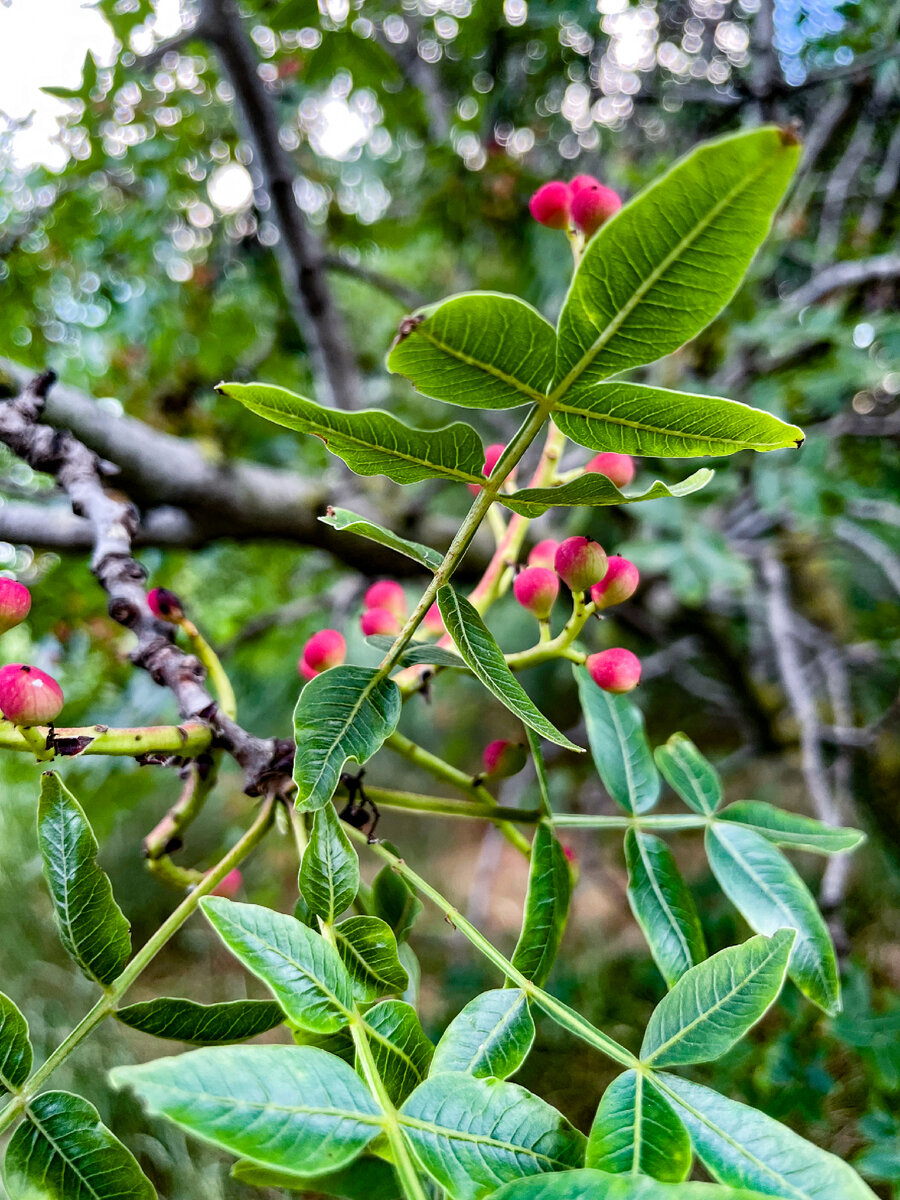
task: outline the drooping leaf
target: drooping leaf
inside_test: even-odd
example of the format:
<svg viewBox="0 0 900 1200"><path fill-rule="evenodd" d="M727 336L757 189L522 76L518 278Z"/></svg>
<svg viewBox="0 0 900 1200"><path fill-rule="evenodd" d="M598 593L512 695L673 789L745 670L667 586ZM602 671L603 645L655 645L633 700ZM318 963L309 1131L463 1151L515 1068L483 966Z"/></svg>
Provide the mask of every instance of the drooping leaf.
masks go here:
<svg viewBox="0 0 900 1200"><path fill-rule="evenodd" d="M11 1091L21 1086L28 1078L31 1072L33 1057L27 1021L13 1001L0 992L0 1096L5 1091Z"/></svg>
<svg viewBox="0 0 900 1200"><path fill-rule="evenodd" d="M780 929L771 938L757 936L740 945L726 948L689 970L657 1005L648 1023L641 1049L641 1058L645 1063L658 1067L710 1061L727 1052L765 1013L777 997L782 987L795 934L793 929Z"/></svg>
<svg viewBox="0 0 900 1200"><path fill-rule="evenodd" d="M301 1176L262 1167L248 1160L239 1160L232 1169L232 1178L250 1186L306 1193L313 1197L335 1197L341 1200L400 1200L401 1194L393 1169L383 1160L373 1157L363 1156L346 1167L333 1172L311 1176Z"/></svg>
<svg viewBox="0 0 900 1200"><path fill-rule="evenodd" d="M334 1171L355 1159L379 1134L381 1111L351 1066L319 1049L300 1046L255 1045L207 1048L139 1065L114 1068L110 1076L115 1087L132 1087L151 1113L162 1114L183 1129L220 1148L260 1165L303 1176Z"/></svg>
<svg viewBox="0 0 900 1200"><path fill-rule="evenodd" d="M748 448L761 452L800 446L804 439L803 431L766 412L722 397L697 395L632 383L618 381L594 386L573 385L553 410L553 421L565 435L586 448L597 451L613 451L636 456L670 458L729 455Z"/></svg>
<svg viewBox="0 0 900 1200"><path fill-rule="evenodd" d="M397 944L393 931L382 919L372 916L353 916L342 921L334 927L337 950L350 977L356 998L364 1002L370 1002L390 994L402 994L408 986L408 976L399 960Z"/></svg>
<svg viewBox="0 0 900 1200"><path fill-rule="evenodd" d="M450 298L422 312L405 325L386 359L389 370L405 376L418 390L428 396L462 406L489 409L507 408L542 400L553 373L556 344L555 330L537 311L517 297L489 292L473 292Z"/></svg>
<svg viewBox="0 0 900 1200"><path fill-rule="evenodd" d="M161 997L153 1000L134 1004L117 1010L116 1018L133 1029L158 1037L201 1045L214 1045L246 1041L283 1023L285 1015L280 1005L272 1001L242 1000L210 1004L200 1004L187 999Z"/></svg>
<svg viewBox="0 0 900 1200"><path fill-rule="evenodd" d="M200 902L204 913L218 934L243 965L266 984L292 1022L313 1033L322 1034L335 1033L345 1025L353 1005L351 981L335 949L319 935L292 917L260 906L233 902L223 898L208 897Z"/></svg>
<svg viewBox="0 0 900 1200"><path fill-rule="evenodd" d="M38 815L38 834L45 876L53 902L57 925L63 945L86 976L103 984L111 983L127 964L131 949L130 926L115 901L108 876L95 864L98 845L82 808L54 771L43 774Z"/></svg>
<svg viewBox="0 0 900 1200"><path fill-rule="evenodd" d="M524 1061L534 1041L535 1028L525 993L521 990L501 988L488 991L477 996L464 1007L445 1030L435 1049L430 1073L434 1075L445 1072L466 1072L476 1077L505 1079L517 1071Z"/></svg>
<svg viewBox="0 0 900 1200"><path fill-rule="evenodd" d="M552 487L522 489L510 494L501 494L497 500L513 511L530 518L535 518L554 507L571 507L623 505L664 498L679 498L697 491L711 481L714 472L704 467L679 483L669 485L657 480L638 495L625 495L605 475L590 473L558 486Z"/></svg>
<svg viewBox="0 0 900 1200"><path fill-rule="evenodd" d="M537 828L532 844L528 888L525 903L521 933L512 958L513 965L527 978L540 986L544 983L553 965L565 929L572 892L571 872L563 848L549 826L542 824Z"/></svg>
<svg viewBox="0 0 900 1200"><path fill-rule="evenodd" d="M399 946L406 940L417 917L423 908L422 901L402 877L393 870L391 866L386 865L376 875L372 885L372 902L373 914L386 922L393 931Z"/></svg>
<svg viewBox="0 0 900 1200"><path fill-rule="evenodd" d="M312 679L302 690L294 714L294 725L297 748L294 769L294 779L298 788L296 804L301 811L319 809L331 799L346 761L352 759L361 765L373 755L397 726L401 710L401 697L398 687L389 679L378 679L376 670L351 666L339 666L326 671Z"/></svg>
<svg viewBox="0 0 900 1200"><path fill-rule="evenodd" d="M779 850L754 830L717 821L706 833L706 849L711 868L721 888L756 932L770 935L780 928L794 928L797 932L788 972L791 979L808 998L831 1014L840 1010L840 986L834 949L828 930L811 894L795 869Z"/></svg>
<svg viewBox="0 0 900 1200"><path fill-rule="evenodd" d="M690 892L666 843L654 835L638 830L627 830L625 837L625 853L628 870L628 898L633 913L643 932L654 960L669 988L690 969L706 957L706 945L700 920Z"/></svg>
<svg viewBox="0 0 900 1200"><path fill-rule="evenodd" d="M579 748L555 728L537 708L509 669L502 652L473 605L448 585L443 585L437 595L439 609L447 631L470 669L484 685L502 704L543 737L566 748L581 752Z"/></svg>
<svg viewBox="0 0 900 1200"><path fill-rule="evenodd" d="M456 669L468 669L467 665L456 651L431 643L420 643L412 642L403 651L398 661L400 666L430 665ZM372 635L366 639L366 643L383 652L390 650L395 639L388 635Z"/></svg>
<svg viewBox="0 0 900 1200"><path fill-rule="evenodd" d="M648 363L677 349L703 329L732 298L753 256L768 233L773 216L800 154L794 139L775 128L769 127L731 135L701 145L630 202L592 238L576 273L560 317L554 395L558 399L578 380L585 386L633 366Z"/></svg>
<svg viewBox="0 0 900 1200"><path fill-rule="evenodd" d="M680 1182L690 1173L692 1158L691 1144L686 1129L669 1104L644 1074L629 1070L616 1078L604 1092L590 1131L585 1161L587 1166L616 1174L642 1174L664 1182Z"/></svg>
<svg viewBox="0 0 900 1200"><path fill-rule="evenodd" d="M601 1170L586 1168L561 1174L529 1179L507 1185L492 1195L491 1200L765 1200L759 1192L706 1183L665 1183L641 1176L627 1177L608 1174Z"/></svg>
<svg viewBox="0 0 900 1200"><path fill-rule="evenodd" d="M696 1152L710 1174L724 1184L756 1190L765 1195L794 1200L874 1200L874 1194L849 1165L804 1139L785 1126L751 1107L729 1099L706 1087L668 1074L659 1074L654 1079L676 1108L689 1133Z"/></svg>
<svg viewBox="0 0 900 1200"><path fill-rule="evenodd" d="M23 1122L13 1134L5 1156L3 1180L9 1200L155 1200L156 1192L131 1153L103 1124L96 1109L84 1099L66 1092L52 1091L38 1096L30 1103Z"/></svg>
<svg viewBox="0 0 900 1200"><path fill-rule="evenodd" d="M762 801L744 800L731 804L718 814L718 820L730 822L752 829L776 845L783 845L823 854L838 853L854 849L866 839L862 831L845 827L832 827L804 815L781 809Z"/></svg>
<svg viewBox="0 0 900 1200"><path fill-rule="evenodd" d="M474 428L460 422L432 431L412 429L388 413L377 410L349 412L323 407L281 388L262 384L227 383L219 386L219 392L237 400L251 411L285 427L320 438L331 452L341 458L359 475L384 475L397 483L409 485L431 477L469 483L483 483L484 449Z"/></svg>
<svg viewBox="0 0 900 1200"><path fill-rule="evenodd" d="M519 1177L582 1166L586 1140L559 1112L533 1094L512 1083L477 1078L460 1072L430 1076L408 1099L400 1113L401 1123L422 1168L455 1200L481 1200L505 1182Z"/></svg>
<svg viewBox="0 0 900 1200"><path fill-rule="evenodd" d="M360 882L358 857L347 836L333 805L327 804L315 813L308 842L303 855L299 875L299 888L310 909L327 923L331 923L352 904L356 896Z"/></svg>
<svg viewBox="0 0 900 1200"><path fill-rule="evenodd" d="M722 799L722 788L718 773L687 736L681 732L671 735L665 744L656 748L654 755L657 767L667 782L686 804L701 815L708 815L716 811Z"/></svg>
<svg viewBox="0 0 900 1200"><path fill-rule="evenodd" d="M437 551L420 543L406 539L349 510L338 507L330 507L326 515L318 517L321 522L340 531L345 531L378 543L417 562L428 570L435 571L441 564L444 555Z"/></svg>
<svg viewBox="0 0 900 1200"><path fill-rule="evenodd" d="M367 1035L377 1070L394 1105L400 1106L427 1075L434 1051L434 1046L425 1034L414 1008L403 1000L389 999L375 1005L365 1013Z"/></svg>
<svg viewBox="0 0 900 1200"><path fill-rule="evenodd" d="M585 668L577 666L574 670L593 760L604 786L612 798L630 814L644 813L656 804L660 793L660 782L646 738L642 713L626 696L607 693L595 684Z"/></svg>

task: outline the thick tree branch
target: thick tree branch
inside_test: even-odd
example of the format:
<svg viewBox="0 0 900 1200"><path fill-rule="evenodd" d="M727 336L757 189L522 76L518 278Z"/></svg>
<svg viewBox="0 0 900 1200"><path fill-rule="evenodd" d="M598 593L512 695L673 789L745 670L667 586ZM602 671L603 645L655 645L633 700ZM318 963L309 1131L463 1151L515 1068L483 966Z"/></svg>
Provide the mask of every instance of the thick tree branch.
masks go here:
<svg viewBox="0 0 900 1200"><path fill-rule="evenodd" d="M886 253L863 259L838 262L816 271L809 281L784 298L783 304L795 309L814 304L837 291L876 282L890 281L900 278L900 254Z"/></svg>

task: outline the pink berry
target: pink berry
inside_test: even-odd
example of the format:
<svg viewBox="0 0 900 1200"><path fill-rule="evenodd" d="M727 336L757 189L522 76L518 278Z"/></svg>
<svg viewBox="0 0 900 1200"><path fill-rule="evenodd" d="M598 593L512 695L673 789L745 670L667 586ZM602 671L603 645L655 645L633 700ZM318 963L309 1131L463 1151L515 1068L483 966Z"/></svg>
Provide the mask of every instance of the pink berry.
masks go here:
<svg viewBox="0 0 900 1200"><path fill-rule="evenodd" d="M571 205L571 213L574 224L589 238L611 217L622 207L622 201L615 192L601 184L582 186L573 197Z"/></svg>
<svg viewBox="0 0 900 1200"><path fill-rule="evenodd" d="M499 443L489 445L485 450L485 460L483 470L484 477L489 477L493 472L502 454L506 448L505 444ZM478 485L468 484L468 488L473 495L477 495L481 489ZM515 477L515 469L509 474L508 478L511 482Z"/></svg>
<svg viewBox="0 0 900 1200"><path fill-rule="evenodd" d="M304 657L302 657L298 662L298 672L301 676L303 678L308 681L316 677L319 673L311 667Z"/></svg>
<svg viewBox="0 0 900 1200"><path fill-rule="evenodd" d="M31 596L27 586L3 576L0 580L0 635L22 622L28 614L31 606Z"/></svg>
<svg viewBox="0 0 900 1200"><path fill-rule="evenodd" d="M635 688L639 682L641 674L641 664L637 657L629 650L622 648L613 648L589 656L585 664L592 679L601 689L616 694L628 693Z"/></svg>
<svg viewBox="0 0 900 1200"><path fill-rule="evenodd" d="M600 186L598 181L594 176L587 174L580 174L570 181L569 186L573 197L579 192L584 189Z"/></svg>
<svg viewBox="0 0 900 1200"><path fill-rule="evenodd" d="M528 567L542 567L553 570L556 553L560 543L553 539L545 539L535 545L528 555L527 560Z"/></svg>
<svg viewBox="0 0 900 1200"><path fill-rule="evenodd" d="M496 778L505 778L519 773L527 763L527 755L524 745L520 743L514 743L500 738L488 744L483 751L483 759L484 775Z"/></svg>
<svg viewBox="0 0 900 1200"><path fill-rule="evenodd" d="M559 591L559 580L555 572L543 567L528 567L517 575L513 584L513 590L516 600L540 620L546 620L549 616Z"/></svg>
<svg viewBox="0 0 900 1200"><path fill-rule="evenodd" d="M639 570L633 563L621 556L615 555L609 557L607 571L603 578L591 588L591 598L598 610L605 609L621 603L633 595L639 585Z"/></svg>
<svg viewBox="0 0 900 1200"><path fill-rule="evenodd" d="M561 543L555 555L554 566L557 573L573 592L583 592L602 579L607 568L607 555L600 544L583 536L569 537Z"/></svg>
<svg viewBox="0 0 900 1200"><path fill-rule="evenodd" d="M572 196L569 185L561 181L554 181L543 185L534 193L529 202L529 207L532 217L540 223L548 227L562 230L567 229L570 223L570 213Z"/></svg>
<svg viewBox="0 0 900 1200"><path fill-rule="evenodd" d="M48 724L54 721L62 709L64 700L61 688L52 677L35 667L24 664L10 664L0 669L0 710L7 719L17 724L27 726Z"/></svg>
<svg viewBox="0 0 900 1200"><path fill-rule="evenodd" d="M425 632L432 635L443 634L445 627L437 603L433 603L425 615L422 623L422 627Z"/></svg>
<svg viewBox="0 0 900 1200"><path fill-rule="evenodd" d="M385 608L371 608L362 613L360 623L363 636L384 635L394 635L400 631L400 622L394 613Z"/></svg>
<svg viewBox="0 0 900 1200"><path fill-rule="evenodd" d="M381 580L371 585L366 592L364 598L364 608L369 609L385 609L394 614L398 621L404 620L407 612L406 596L402 587L399 583L391 580Z"/></svg>
<svg viewBox="0 0 900 1200"><path fill-rule="evenodd" d="M633 459L629 455L615 452L605 452L597 455L585 465L585 472L604 474L617 487L621 488L631 483L635 474L635 467Z"/></svg>
<svg viewBox="0 0 900 1200"><path fill-rule="evenodd" d="M215 887L210 894L214 895L231 899L238 893L242 885L242 872L236 867L224 877Z"/></svg>
<svg viewBox="0 0 900 1200"><path fill-rule="evenodd" d="M314 634L305 645L301 661L305 663L315 674L343 664L346 657L346 643L344 637L339 631L332 629L323 629Z"/></svg>
<svg viewBox="0 0 900 1200"><path fill-rule="evenodd" d="M178 623L184 616L183 608L180 600L175 593L165 588L154 588L148 593L147 598L148 605L152 613L158 618L170 623Z"/></svg>

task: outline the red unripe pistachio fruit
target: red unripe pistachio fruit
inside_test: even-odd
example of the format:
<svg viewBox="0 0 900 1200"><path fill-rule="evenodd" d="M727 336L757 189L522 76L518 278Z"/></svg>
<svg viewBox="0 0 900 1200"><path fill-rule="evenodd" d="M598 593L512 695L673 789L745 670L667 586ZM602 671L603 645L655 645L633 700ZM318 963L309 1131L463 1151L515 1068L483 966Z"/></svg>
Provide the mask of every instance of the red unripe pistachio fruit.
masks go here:
<svg viewBox="0 0 900 1200"><path fill-rule="evenodd" d="M407 610L406 597L402 586L394 580L381 580L371 585L366 592L364 598L364 608L369 609L385 609L394 614L399 621L405 619Z"/></svg>
<svg viewBox="0 0 900 1200"><path fill-rule="evenodd" d="M607 569L607 555L600 544L586 537L577 536L568 538L561 543L556 553L554 563L556 572L573 592L584 592L602 579Z"/></svg>
<svg viewBox="0 0 900 1200"><path fill-rule="evenodd" d="M607 571L603 578L591 588L591 598L598 610L605 609L621 603L630 598L637 589L639 582L639 570L633 563L621 556L609 556Z"/></svg>
<svg viewBox="0 0 900 1200"><path fill-rule="evenodd" d="M298 662L298 672L305 680L309 681L316 677L319 673L309 665L305 658L302 657Z"/></svg>
<svg viewBox="0 0 900 1200"><path fill-rule="evenodd" d="M383 634L394 635L400 631L400 621L394 613L385 608L371 608L362 613L360 621L361 629L364 636L385 635Z"/></svg>
<svg viewBox="0 0 900 1200"><path fill-rule="evenodd" d="M10 664L0 669L0 710L7 719L19 725L27 726L51 724L62 710L64 700L61 688L52 677L35 667L24 664Z"/></svg>
<svg viewBox="0 0 900 1200"><path fill-rule="evenodd" d="M496 778L505 778L519 773L527 763L527 755L524 745L500 739L487 744L483 752L484 775Z"/></svg>
<svg viewBox="0 0 900 1200"><path fill-rule="evenodd" d="M573 222L587 237L591 236L611 217L622 207L622 201L615 192L601 184L597 184L581 187L573 197L571 204L571 214Z"/></svg>
<svg viewBox="0 0 900 1200"><path fill-rule="evenodd" d="M323 629L314 634L307 642L304 648L302 660L315 674L343 664L346 657L346 643L344 637L339 631L332 629Z"/></svg>
<svg viewBox="0 0 900 1200"><path fill-rule="evenodd" d="M5 577L0 579L0 635L22 622L28 614L31 606L31 594L26 586L14 580Z"/></svg>
<svg viewBox="0 0 900 1200"><path fill-rule="evenodd" d="M513 584L513 590L516 600L540 620L546 620L549 616L559 591L559 579L555 572L543 567L528 567L517 575Z"/></svg>
<svg viewBox="0 0 900 1200"><path fill-rule="evenodd" d="M637 657L629 650L622 648L613 648L589 656L585 664L592 679L601 689L616 694L627 693L634 689L640 681L641 665Z"/></svg>
<svg viewBox="0 0 900 1200"><path fill-rule="evenodd" d="M231 899L238 893L242 885L242 873L237 867L226 875L215 887L210 894Z"/></svg>
<svg viewBox="0 0 900 1200"><path fill-rule="evenodd" d="M594 176L587 174L580 174L571 180L569 184L570 189L573 196L585 188L596 187L600 186L599 181Z"/></svg>
<svg viewBox="0 0 900 1200"><path fill-rule="evenodd" d="M148 605L152 613L158 618L170 623L178 623L184 616L183 608L180 600L175 593L165 588L154 588L148 593L147 598Z"/></svg>
<svg viewBox="0 0 900 1200"><path fill-rule="evenodd" d="M553 570L556 553L559 547L559 542L554 539L545 539L535 545L528 555L527 560L528 567L542 567Z"/></svg>
<svg viewBox="0 0 900 1200"><path fill-rule="evenodd" d="M633 480L635 473L635 465L630 455L614 452L605 452L597 455L586 464L585 472L604 474L619 488L626 486Z"/></svg>
<svg viewBox="0 0 900 1200"><path fill-rule="evenodd" d="M485 460L483 470L484 477L489 477L493 471L506 448L505 444L499 443L487 446L485 450ZM470 484L468 485L470 491L473 495L477 495L481 489L478 485ZM515 469L509 474L508 478L511 482L515 476Z"/></svg>
<svg viewBox="0 0 900 1200"><path fill-rule="evenodd" d="M563 230L569 228L572 198L572 194L569 185L561 181L554 181L543 185L533 194L529 202L529 207L532 217L541 224L551 228Z"/></svg>

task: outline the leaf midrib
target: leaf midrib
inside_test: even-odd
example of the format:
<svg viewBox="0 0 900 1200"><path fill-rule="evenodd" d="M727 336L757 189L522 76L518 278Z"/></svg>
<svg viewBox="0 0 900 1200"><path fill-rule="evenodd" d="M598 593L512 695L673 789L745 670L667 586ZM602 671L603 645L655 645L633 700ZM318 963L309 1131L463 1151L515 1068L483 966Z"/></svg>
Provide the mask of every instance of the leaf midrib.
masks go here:
<svg viewBox="0 0 900 1200"><path fill-rule="evenodd" d="M761 446L767 449L777 449L783 446L782 442L772 443L757 441L750 442L725 436L693 433L680 430L669 429L604 413L598 413L594 410L559 403L555 403L552 411L584 419L626 427L653 434L706 444L715 443L732 446L738 449L756 449ZM708 397L711 399L724 399L719 397ZM744 409L751 406L739 405ZM751 410L762 413L764 410ZM707 397L697 396L703 400ZM732 400L727 403L737 403Z"/></svg>
<svg viewBox="0 0 900 1200"><path fill-rule="evenodd" d="M402 1112L398 1114L399 1124L431 1134L441 1140L455 1140L468 1142L473 1144L490 1146L503 1151L528 1155L536 1161L567 1167L565 1160L552 1157L528 1147L480 1134L472 1134L467 1131L441 1126L431 1122L409 1116Z"/></svg>
<svg viewBox="0 0 900 1200"><path fill-rule="evenodd" d="M481 361L448 344L420 325L413 330L410 336L419 336L450 357L493 376L528 398L539 403L546 401L546 393L533 388L489 363Z"/></svg>

